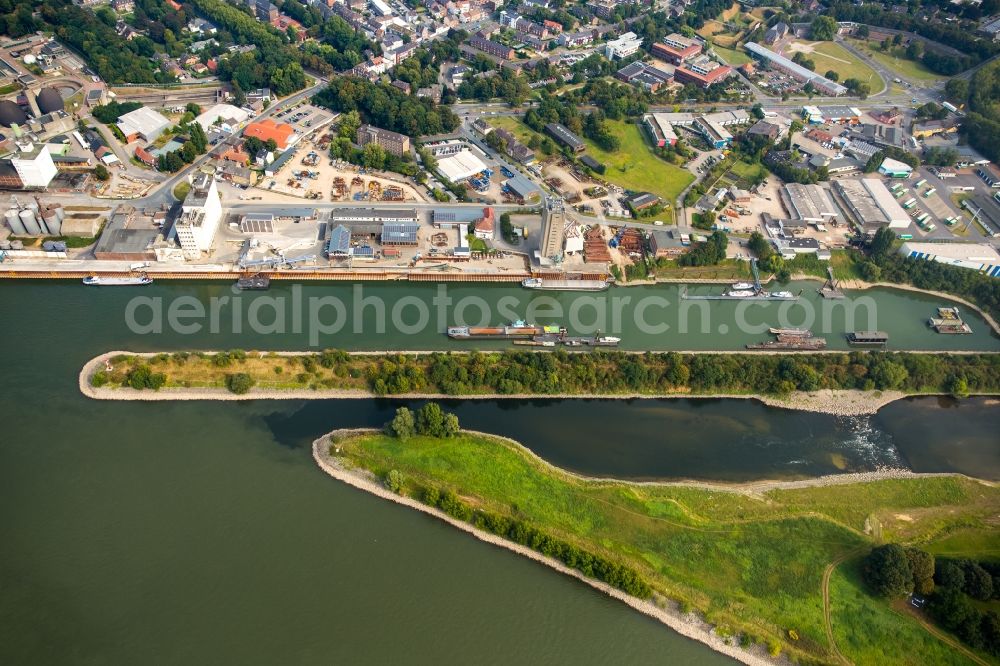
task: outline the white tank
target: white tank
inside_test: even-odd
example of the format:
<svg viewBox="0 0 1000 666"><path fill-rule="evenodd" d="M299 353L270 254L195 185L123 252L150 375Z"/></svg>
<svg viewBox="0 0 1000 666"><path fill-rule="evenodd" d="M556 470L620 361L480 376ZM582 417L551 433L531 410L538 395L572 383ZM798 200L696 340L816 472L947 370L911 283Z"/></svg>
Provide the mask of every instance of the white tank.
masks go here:
<svg viewBox="0 0 1000 666"><path fill-rule="evenodd" d="M28 235L40 235L42 231L34 212L28 208L19 211L19 217Z"/></svg>
<svg viewBox="0 0 1000 666"><path fill-rule="evenodd" d="M11 208L5 214L5 218L14 236L22 236L28 234L19 216L19 211L15 208Z"/></svg>
<svg viewBox="0 0 1000 666"><path fill-rule="evenodd" d="M24 63L29 65L34 64L37 60L36 56L32 54L28 54L23 57L23 61Z"/></svg>

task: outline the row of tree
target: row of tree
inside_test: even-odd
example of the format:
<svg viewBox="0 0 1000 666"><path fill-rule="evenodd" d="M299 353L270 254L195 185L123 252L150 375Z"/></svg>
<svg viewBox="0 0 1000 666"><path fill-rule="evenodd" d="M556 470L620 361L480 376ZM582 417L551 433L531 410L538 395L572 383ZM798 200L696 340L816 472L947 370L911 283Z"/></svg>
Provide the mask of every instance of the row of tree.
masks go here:
<svg viewBox="0 0 1000 666"><path fill-rule="evenodd" d="M933 391L963 395L972 392L994 392L1000 389L1000 359L993 355L942 355L852 352L848 353L784 356L779 355L650 353L638 355L614 351L602 351L589 354L543 353L509 350L499 354L452 355L437 353L424 357L394 356L380 358L368 367L367 382L370 390L380 394L430 392L454 395L486 393L512 394L663 393L688 390L700 393L756 393L785 394L797 390L839 389Z"/></svg>

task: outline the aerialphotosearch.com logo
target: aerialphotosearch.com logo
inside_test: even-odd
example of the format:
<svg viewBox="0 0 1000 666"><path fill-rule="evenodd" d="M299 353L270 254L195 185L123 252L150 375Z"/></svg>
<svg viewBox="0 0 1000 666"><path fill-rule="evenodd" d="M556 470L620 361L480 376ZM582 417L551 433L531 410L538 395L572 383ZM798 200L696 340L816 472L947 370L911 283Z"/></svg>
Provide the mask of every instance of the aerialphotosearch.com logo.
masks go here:
<svg viewBox="0 0 1000 666"><path fill-rule="evenodd" d="M365 293L364 284L354 284L348 295L304 295L302 285L293 285L289 290L245 295L234 287L231 295L212 296L206 299L188 295L173 297L136 296L127 303L124 322L135 335L175 334L180 335L218 334L307 335L309 346L317 347L327 343L327 337L341 334L366 335L396 333L409 336L444 332L451 326L489 326L518 322L558 324L576 335L606 334L621 337L636 333L652 336L674 333L682 335L745 333L755 335L765 334L770 327L811 329L816 335L877 328L876 303L871 297L813 302L807 299L780 301L755 300L715 301L679 298L675 300L647 291L634 295L623 289L593 294L579 292L563 298L534 292L490 298L475 294L449 295L448 285L440 284L432 296L403 295L398 297Z"/></svg>

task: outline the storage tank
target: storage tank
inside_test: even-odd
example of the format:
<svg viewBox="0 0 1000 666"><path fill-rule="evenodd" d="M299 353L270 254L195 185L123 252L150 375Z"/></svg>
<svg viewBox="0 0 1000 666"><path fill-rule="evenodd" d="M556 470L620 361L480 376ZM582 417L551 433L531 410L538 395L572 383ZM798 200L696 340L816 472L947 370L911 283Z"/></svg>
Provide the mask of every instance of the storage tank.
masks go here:
<svg viewBox="0 0 1000 666"><path fill-rule="evenodd" d="M30 65L34 64L37 60L36 56L32 54L28 54L23 57L23 63Z"/></svg>
<svg viewBox="0 0 1000 666"><path fill-rule="evenodd" d="M40 235L42 232L34 211L28 208L25 208L18 213L20 219L28 235Z"/></svg>
<svg viewBox="0 0 1000 666"><path fill-rule="evenodd" d="M10 208L5 214L6 221L14 236L22 236L28 234L19 216L19 211L15 208Z"/></svg>
<svg viewBox="0 0 1000 666"><path fill-rule="evenodd" d="M59 91L52 87L46 87L38 92L36 98L36 102L41 112L46 114L64 110L64 101Z"/></svg>
<svg viewBox="0 0 1000 666"><path fill-rule="evenodd" d="M41 216L47 229L49 235L56 236L61 235L61 221L56 210L60 210L53 207L47 207L42 210Z"/></svg>

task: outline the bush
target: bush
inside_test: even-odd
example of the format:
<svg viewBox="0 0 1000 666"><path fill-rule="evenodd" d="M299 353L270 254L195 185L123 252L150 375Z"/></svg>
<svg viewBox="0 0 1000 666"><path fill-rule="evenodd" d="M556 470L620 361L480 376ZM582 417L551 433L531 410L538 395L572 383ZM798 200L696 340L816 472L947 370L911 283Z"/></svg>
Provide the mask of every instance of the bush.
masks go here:
<svg viewBox="0 0 1000 666"><path fill-rule="evenodd" d="M225 380L226 388L231 392L235 394L246 394L254 386L255 382L253 378L248 373L234 373L232 374L227 374Z"/></svg>
<svg viewBox="0 0 1000 666"><path fill-rule="evenodd" d="M98 371L91 377L90 382L92 387L99 388L107 384L109 380L108 374L104 371Z"/></svg>
<svg viewBox="0 0 1000 666"><path fill-rule="evenodd" d="M135 367L128 372L125 379L125 385L137 390L150 389L157 390L163 386L166 382L166 376L162 373L153 373L148 365L143 364Z"/></svg>
<svg viewBox="0 0 1000 666"><path fill-rule="evenodd" d="M403 477L400 471L392 468L386 475L385 480L385 484L388 489L397 494L400 494L403 487Z"/></svg>

